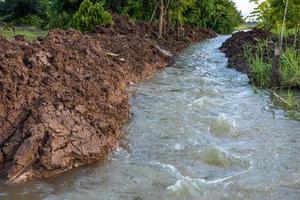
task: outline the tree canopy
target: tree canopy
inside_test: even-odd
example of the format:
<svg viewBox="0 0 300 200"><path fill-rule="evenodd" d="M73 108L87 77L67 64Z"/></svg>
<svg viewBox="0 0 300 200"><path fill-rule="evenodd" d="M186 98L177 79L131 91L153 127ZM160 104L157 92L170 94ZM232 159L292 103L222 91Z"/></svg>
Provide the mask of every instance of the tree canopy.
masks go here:
<svg viewBox="0 0 300 200"><path fill-rule="evenodd" d="M220 33L230 33L238 26L242 18L235 5L231 0L147 0L89 0L85 1L81 0L6 0L0 2L0 20L13 22L30 24L44 28L67 28L71 26L81 29L91 29L90 25L84 28L78 25L79 21L83 23L84 19L90 15L79 11L82 4L89 5L95 4L94 12L97 12L98 14L93 13L93 16L107 16L107 11L116 13L129 15L133 20L142 21L146 21L159 24L160 20L163 20L161 24L163 27L175 25L181 26L186 24L195 26L208 27ZM91 24L93 26L98 23L103 24L103 20L98 19ZM79 20L77 20L77 25L75 26L74 18L80 19L79 15L84 16Z"/></svg>
<svg viewBox="0 0 300 200"><path fill-rule="evenodd" d="M253 13L252 13L254 17L258 18L259 22L259 26L276 32L281 27L287 0L266 0L262 2L258 0L250 0L258 5L257 6L257 7ZM299 30L300 28L300 1L298 0L289 0L288 5L288 10L286 18L286 29L290 30L291 29L295 29Z"/></svg>

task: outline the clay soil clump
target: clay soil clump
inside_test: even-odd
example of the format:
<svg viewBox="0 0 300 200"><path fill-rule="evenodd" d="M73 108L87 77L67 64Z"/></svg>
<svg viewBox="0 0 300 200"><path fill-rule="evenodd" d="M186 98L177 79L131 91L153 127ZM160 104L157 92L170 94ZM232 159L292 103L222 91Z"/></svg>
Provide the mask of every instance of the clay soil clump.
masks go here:
<svg viewBox="0 0 300 200"><path fill-rule="evenodd" d="M174 55L193 42L198 42L216 36L212 30L186 27L185 32L178 36L176 31L168 31L165 36L166 40L157 40L156 29L152 25L145 23L134 23L128 19L130 18L114 15L114 25L110 27L96 27L94 32L84 34L74 30L51 30L47 36L31 42L20 39L10 41L0 36L0 170L1 175L9 183L17 183L33 177L47 177L67 171L73 168L103 160L118 144L119 139L123 134L123 127L130 117L130 106L128 100L128 95L125 89L127 85L150 77L155 71L168 65L173 59L164 49L168 50Z"/></svg>

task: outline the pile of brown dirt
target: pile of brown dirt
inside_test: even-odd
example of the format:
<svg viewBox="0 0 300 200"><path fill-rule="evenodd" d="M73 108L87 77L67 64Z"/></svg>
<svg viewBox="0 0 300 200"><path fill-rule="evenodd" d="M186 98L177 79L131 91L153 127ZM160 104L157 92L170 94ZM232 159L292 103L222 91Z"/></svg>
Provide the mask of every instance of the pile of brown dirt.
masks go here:
<svg viewBox="0 0 300 200"><path fill-rule="evenodd" d="M113 13L114 24L112 26L108 27L99 26L95 28L94 33L97 34L108 36L113 39L125 38L127 36L140 38L150 40L162 47L174 53L180 52L180 51L196 41L201 41L206 38L217 37L216 33L211 30L207 28L194 27L185 25L178 29L178 27L174 27L165 31L163 39L158 39L158 30L157 26L149 23L143 22L138 22L134 23L128 16L121 16Z"/></svg>
<svg viewBox="0 0 300 200"><path fill-rule="evenodd" d="M196 29L189 27L184 35L178 36L171 32L166 34L167 41L156 40L155 27L145 23L133 23L127 17L114 16L115 24L111 27L98 27L92 34L83 34L74 30L65 31L56 29L49 32L47 36L31 42L21 40L9 41L0 36L0 157L0 174L11 183L16 183L32 177L48 177L69 170L73 168L105 159L108 153L118 145L118 141L123 133L123 127L130 117L130 106L128 102L128 95L125 90L126 85L149 77L158 69L164 67L170 63L172 59L164 54L156 46L167 48L173 53L178 52L193 42L198 42L216 36L214 32L207 29Z"/></svg>

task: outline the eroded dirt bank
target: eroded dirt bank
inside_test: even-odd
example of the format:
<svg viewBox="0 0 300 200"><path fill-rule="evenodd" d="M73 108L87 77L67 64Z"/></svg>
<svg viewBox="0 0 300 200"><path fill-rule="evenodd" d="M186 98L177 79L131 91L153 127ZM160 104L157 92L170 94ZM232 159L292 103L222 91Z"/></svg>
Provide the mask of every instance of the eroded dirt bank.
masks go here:
<svg viewBox="0 0 300 200"><path fill-rule="evenodd" d="M249 66L247 62L244 54L244 50L247 45L252 47L252 52L254 56L258 52L260 48L258 44L263 40L268 40L268 45L264 54L264 59L266 60L274 58L274 53L275 45L279 45L279 37L275 35L268 31L260 29L254 29L250 31L243 31L235 33L229 39L224 42L220 48L221 51L225 53L228 58L228 66L236 69L239 71L249 74ZM283 38L283 48L294 46L296 45L297 49L300 49L300 41L293 37Z"/></svg>
<svg viewBox="0 0 300 200"><path fill-rule="evenodd" d="M248 65L244 55L244 49L247 45L256 46L260 40L269 39L267 38L272 39L272 36L270 32L259 29L254 29L254 30L243 32L245 31L241 31L233 34L229 39L224 42L220 48L221 51L225 53L228 58L228 66L237 69L237 70L245 73L249 73L249 65Z"/></svg>
<svg viewBox="0 0 300 200"><path fill-rule="evenodd" d="M48 177L82 165L88 164L104 159L109 152L118 145L118 141L123 133L123 127L130 117L130 106L128 102L128 95L124 89L130 83L145 79L153 74L158 69L164 67L173 60L162 52L158 47L167 49L173 53L178 52L192 43L216 36L211 30L187 27L186 31L178 39L176 30L168 33L164 42L157 40L155 28L148 24L144 23L135 24L125 17L114 16L114 25L110 27L97 27L94 33L84 34L74 30L53 30L44 38L30 42L21 40L9 41L0 36L0 163L1 175L10 183L15 183L26 180L31 177Z"/></svg>

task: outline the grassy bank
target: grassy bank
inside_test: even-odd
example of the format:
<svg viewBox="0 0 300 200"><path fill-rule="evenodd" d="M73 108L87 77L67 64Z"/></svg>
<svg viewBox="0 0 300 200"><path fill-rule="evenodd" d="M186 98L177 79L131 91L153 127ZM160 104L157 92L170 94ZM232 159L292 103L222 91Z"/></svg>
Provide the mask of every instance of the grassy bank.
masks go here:
<svg viewBox="0 0 300 200"><path fill-rule="evenodd" d="M298 90L293 90L295 91L289 90L280 90L274 91L276 90L270 90L272 104L283 109L287 111L287 114L289 118L300 121L300 91Z"/></svg>
<svg viewBox="0 0 300 200"><path fill-rule="evenodd" d="M245 57L247 62L249 66L250 77L255 86L262 88L271 88L271 81L272 65L274 57L274 49L275 45L272 41L267 39L268 40L262 40L258 42L256 46L247 45L244 50ZM287 88L300 87L300 55L299 48L298 50L295 44L290 46L286 46L283 50L281 54L280 61L280 83L279 87Z"/></svg>
<svg viewBox="0 0 300 200"><path fill-rule="evenodd" d="M39 28L24 26L14 27L14 31L12 27L8 28L6 28L3 26L1 27L0 25L0 34L3 36L8 39L12 39L17 35L22 35L28 40L33 40L40 36L44 36L46 35L48 31L37 29Z"/></svg>
<svg viewBox="0 0 300 200"><path fill-rule="evenodd" d="M255 26L254 25L244 24L240 24L236 29L236 31L241 31L253 29Z"/></svg>
<svg viewBox="0 0 300 200"><path fill-rule="evenodd" d="M272 82L271 78L272 70L272 65L274 61L274 49L276 45L273 41L268 39L264 39L259 41L255 46L247 45L244 49L244 55L247 62L249 66L249 76L251 81L256 87L263 88L271 88L270 93L271 91L274 101L274 105L278 105L289 111L289 116L295 119L300 120L299 112L300 112L299 94L298 90L300 86L300 52L296 45L286 45L283 49L281 53L280 60L280 65L279 76L280 82L277 88L272 88ZM278 89L284 89L278 91Z"/></svg>
<svg viewBox="0 0 300 200"><path fill-rule="evenodd" d="M220 49L225 53L228 58L229 63L228 66L244 73L247 73L251 84L253 84L255 88L266 89L271 93L274 101L274 105L277 105L287 110L299 119L300 106L300 95L299 91L300 87L300 36L291 35L284 38L283 42L283 46L280 58L279 83L276 87L272 87L271 74L272 76L272 66L274 62L274 57L275 47L279 45L279 39L278 35L262 29L254 29L250 31L234 33L227 41L223 43Z"/></svg>

